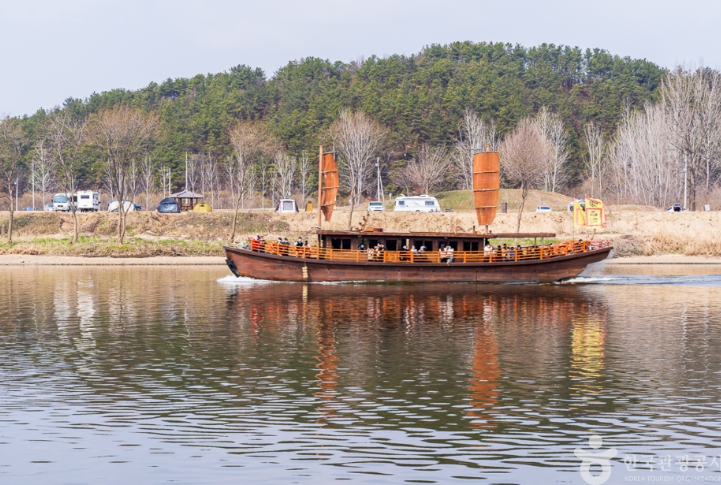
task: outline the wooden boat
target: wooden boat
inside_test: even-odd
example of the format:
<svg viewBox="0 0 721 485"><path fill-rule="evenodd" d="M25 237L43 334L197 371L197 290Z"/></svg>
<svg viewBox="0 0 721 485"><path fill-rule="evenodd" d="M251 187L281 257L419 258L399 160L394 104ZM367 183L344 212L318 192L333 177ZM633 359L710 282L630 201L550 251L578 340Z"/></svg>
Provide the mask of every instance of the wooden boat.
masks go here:
<svg viewBox="0 0 721 485"><path fill-rule="evenodd" d="M474 198L479 224L486 226L486 232L431 233L427 232L396 232L364 227L348 231L317 230L317 247L300 247L254 240L244 247L225 247L228 267L234 275L268 280L305 282L376 281L412 282L554 282L577 276L590 264L606 259L613 248L606 242L578 240L545 245L545 239L555 237L553 233L492 233L487 229L495 217L500 182L498 153L487 151L474 154ZM319 193L320 205L318 227L322 216L329 222L339 185L334 153L323 153L322 148L319 157L320 188ZM487 246L494 239L519 239L534 239L533 246L489 250Z"/></svg>

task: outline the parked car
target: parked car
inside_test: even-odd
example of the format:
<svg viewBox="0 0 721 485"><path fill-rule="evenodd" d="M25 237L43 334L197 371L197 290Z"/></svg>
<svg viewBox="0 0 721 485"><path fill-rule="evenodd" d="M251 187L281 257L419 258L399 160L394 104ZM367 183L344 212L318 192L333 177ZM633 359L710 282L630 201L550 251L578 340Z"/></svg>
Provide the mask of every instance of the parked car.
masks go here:
<svg viewBox="0 0 721 485"><path fill-rule="evenodd" d="M680 203L676 203L667 209L667 212L680 212L684 209L682 209L682 205Z"/></svg>
<svg viewBox="0 0 721 485"><path fill-rule="evenodd" d="M548 206L539 206L536 208L536 212L552 212L552 209Z"/></svg>
<svg viewBox="0 0 721 485"><path fill-rule="evenodd" d="M161 201L156 210L156 212L161 213L179 213L181 212L178 204L175 199L171 198L166 198Z"/></svg>
<svg viewBox="0 0 721 485"><path fill-rule="evenodd" d="M61 212L70 212L70 197L68 194L58 193L54 195L53 200L54 211Z"/></svg>
<svg viewBox="0 0 721 485"><path fill-rule="evenodd" d="M123 209L126 213L128 212L132 212L136 210L135 205L131 201L123 201ZM118 212L120 205L118 201L112 200L108 206L108 212Z"/></svg>
<svg viewBox="0 0 721 485"><path fill-rule="evenodd" d="M368 212L381 212L385 211L385 207L383 203L379 201L370 201L368 205Z"/></svg>
<svg viewBox="0 0 721 485"><path fill-rule="evenodd" d="M51 204L45 204L44 209L44 211L48 212L52 212L56 209L54 209L54 204L50 203Z"/></svg>
<svg viewBox="0 0 721 485"><path fill-rule="evenodd" d="M134 204L134 207L135 211L141 211L142 209L140 205L138 204Z"/></svg>

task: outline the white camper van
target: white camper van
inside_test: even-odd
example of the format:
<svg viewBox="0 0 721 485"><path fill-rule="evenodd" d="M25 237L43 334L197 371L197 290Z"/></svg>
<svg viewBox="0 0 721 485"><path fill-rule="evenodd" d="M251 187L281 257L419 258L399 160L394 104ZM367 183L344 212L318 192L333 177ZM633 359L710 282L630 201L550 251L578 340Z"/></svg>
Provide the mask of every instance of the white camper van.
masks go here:
<svg viewBox="0 0 721 485"><path fill-rule="evenodd" d="M56 193L53 198L53 210L57 212L70 212L70 198L68 194L62 193Z"/></svg>
<svg viewBox="0 0 721 485"><path fill-rule="evenodd" d="M74 199L76 210L80 212L95 212L99 211L99 193L91 191L78 191Z"/></svg>
<svg viewBox="0 0 721 485"><path fill-rule="evenodd" d="M395 199L394 211L419 212L441 212L440 206L436 198L427 195L413 196L405 196L401 195Z"/></svg>

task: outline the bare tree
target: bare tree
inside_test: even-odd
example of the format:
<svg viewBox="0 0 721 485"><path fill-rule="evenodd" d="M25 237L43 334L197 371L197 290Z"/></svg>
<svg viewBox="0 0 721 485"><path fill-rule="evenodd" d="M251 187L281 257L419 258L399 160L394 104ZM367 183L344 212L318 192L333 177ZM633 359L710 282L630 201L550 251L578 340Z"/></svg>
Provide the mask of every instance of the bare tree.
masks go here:
<svg viewBox="0 0 721 485"><path fill-rule="evenodd" d="M201 166L204 160L202 155L192 155L187 158L187 169L187 186L184 188L194 193L197 192L198 184L200 180Z"/></svg>
<svg viewBox="0 0 721 485"><path fill-rule="evenodd" d="M301 177L301 190L303 205L306 205L308 193L307 187L308 179L312 166L306 151L303 151L300 158L299 169Z"/></svg>
<svg viewBox="0 0 721 485"><path fill-rule="evenodd" d="M56 173L56 177L59 188L68 196L69 204L73 219L73 238L70 244L78 242L79 232L75 196L78 186L81 166L80 151L84 144L86 138L87 118L75 118L67 111L61 111L50 116L46 125L46 129L50 145L50 154L53 159Z"/></svg>
<svg viewBox="0 0 721 485"><path fill-rule="evenodd" d="M158 117L153 114L146 114L136 108L123 104L101 110L94 118L92 128L94 142L104 153L109 184L115 196L119 202L119 214L117 230L118 242L122 244L125 234L127 210L124 203L129 176L134 162L140 159L144 156L153 140L158 127Z"/></svg>
<svg viewBox="0 0 721 485"><path fill-rule="evenodd" d="M606 164L606 146L601 128L592 121L584 125L584 136L588 151L588 156L586 166L586 170L590 179L591 187L591 197L595 197L595 188L598 187L598 196L603 198L603 186Z"/></svg>
<svg viewBox="0 0 721 485"><path fill-rule="evenodd" d="M201 180L202 190L205 195L206 192L210 194L211 207L215 207L215 206L218 182L218 159L209 152L206 156L203 157L203 162L201 168Z"/></svg>
<svg viewBox="0 0 721 485"><path fill-rule="evenodd" d="M272 162L272 154L274 150L266 146L264 150L260 154L254 170L260 185L261 208L265 209L265 201L269 191L274 185L272 182L275 175L274 166Z"/></svg>
<svg viewBox="0 0 721 485"><path fill-rule="evenodd" d="M258 160L266 158L265 154L268 135L263 125L248 121L236 123L230 130L229 135L234 154L234 158L229 174L232 178L231 184L234 184L235 210L230 243L232 244L235 238L238 212L240 208L241 201L247 190L246 183L250 169Z"/></svg>
<svg viewBox="0 0 721 485"><path fill-rule="evenodd" d="M508 180L513 184L521 189L521 201L518 212L517 232L520 232L522 215L529 190L535 188L541 183L554 154L553 146L543 134L534 119L526 118L520 121L513 133L505 138L500 147L501 165Z"/></svg>
<svg viewBox="0 0 721 485"><path fill-rule="evenodd" d="M479 150L485 150L486 146L490 146L491 150L497 150L498 142L496 136L494 123L487 124L471 111L466 108L463 118L460 123L458 135L455 145L453 155L453 160L458 170L462 177L463 188L471 191L473 182L473 154Z"/></svg>
<svg viewBox="0 0 721 485"><path fill-rule="evenodd" d="M705 177L706 189L710 188L712 173L718 163L721 146L721 74L716 71L703 68L689 69L679 67L666 75L661 90L662 102L668 118L672 143L682 154L687 164L688 187L691 210L695 210L698 189L703 186Z"/></svg>
<svg viewBox="0 0 721 485"><path fill-rule="evenodd" d="M678 151L672 144L668 116L662 106L647 104L643 110L634 111L626 110L623 115L608 151L608 158L612 172L609 178L609 187L615 194L617 201L656 206L665 206L679 195L682 185L679 175L682 166Z"/></svg>
<svg viewBox="0 0 721 485"><path fill-rule="evenodd" d="M41 137L36 143L34 148L33 161L34 168L33 172L34 182L41 192L42 205L45 206L46 196L53 186L54 182L54 161L50 154L50 150L48 141L45 137Z"/></svg>
<svg viewBox="0 0 721 485"><path fill-rule="evenodd" d="M141 163L140 168L140 179L145 200L145 204L146 210L150 210L150 197L155 189L156 173L156 164L151 156L146 154Z"/></svg>
<svg viewBox="0 0 721 485"><path fill-rule="evenodd" d="M20 122L17 118L7 117L0 122L0 176L6 187L7 194L9 198L9 222L7 236L7 243L11 245L12 241L14 212L15 209L14 204L13 189L16 191L20 188L16 185L18 174L21 168L22 158L25 148L26 138Z"/></svg>
<svg viewBox="0 0 721 485"><path fill-rule="evenodd" d="M553 149L552 157L543 176L544 190L551 192L556 192L563 187L568 177L568 171L567 167L568 155L566 148L567 144L567 137L561 117L556 113L552 113L544 105L536 116L536 122L540 130L543 135L551 145Z"/></svg>
<svg viewBox="0 0 721 485"><path fill-rule="evenodd" d="M234 156L229 156L224 165L225 179L227 188L230 193L230 197L231 201L235 202L236 198L235 192L239 184L236 183L236 175L238 172L238 159Z"/></svg>
<svg viewBox="0 0 721 485"><path fill-rule="evenodd" d="M381 149L386 136L386 130L362 112L353 113L348 110L342 110L338 119L330 126L330 134L336 146L340 159L339 170L350 192L351 208L349 222L351 228L354 205L361 202L361 195L372 175L375 164L375 156Z"/></svg>
<svg viewBox="0 0 721 485"><path fill-rule="evenodd" d="M130 197L133 204L135 204L137 195L139 192L140 186L142 182L140 173L140 169L139 165L136 160L133 160L131 164L127 179L128 181L128 185L126 190Z"/></svg>
<svg viewBox="0 0 721 485"><path fill-rule="evenodd" d="M275 171L277 175L277 183L278 193L280 198L288 198L291 196L293 181L297 166L297 159L289 155L285 152L281 150L277 150L274 159Z"/></svg>
<svg viewBox="0 0 721 485"><path fill-rule="evenodd" d="M428 194L443 182L452 163L451 159L447 152L444 148L434 148L424 143L421 148L417 158L410 160L400 172L398 178L405 187L415 186L420 187L423 194Z"/></svg>

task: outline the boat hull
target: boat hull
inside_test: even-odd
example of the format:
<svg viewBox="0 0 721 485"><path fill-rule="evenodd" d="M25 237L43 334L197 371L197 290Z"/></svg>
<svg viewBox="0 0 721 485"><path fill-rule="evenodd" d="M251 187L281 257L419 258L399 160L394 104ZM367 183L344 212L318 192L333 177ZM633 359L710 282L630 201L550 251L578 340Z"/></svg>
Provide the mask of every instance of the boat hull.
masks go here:
<svg viewBox="0 0 721 485"><path fill-rule="evenodd" d="M310 259L278 255L229 247L224 247L230 269L237 276L242 276L265 280L297 282L385 281L392 282L473 282L496 283L529 282L555 282L574 277L581 273L588 265L606 259L613 247L608 247L579 253L545 259L512 262L444 263L418 263L356 262Z"/></svg>

